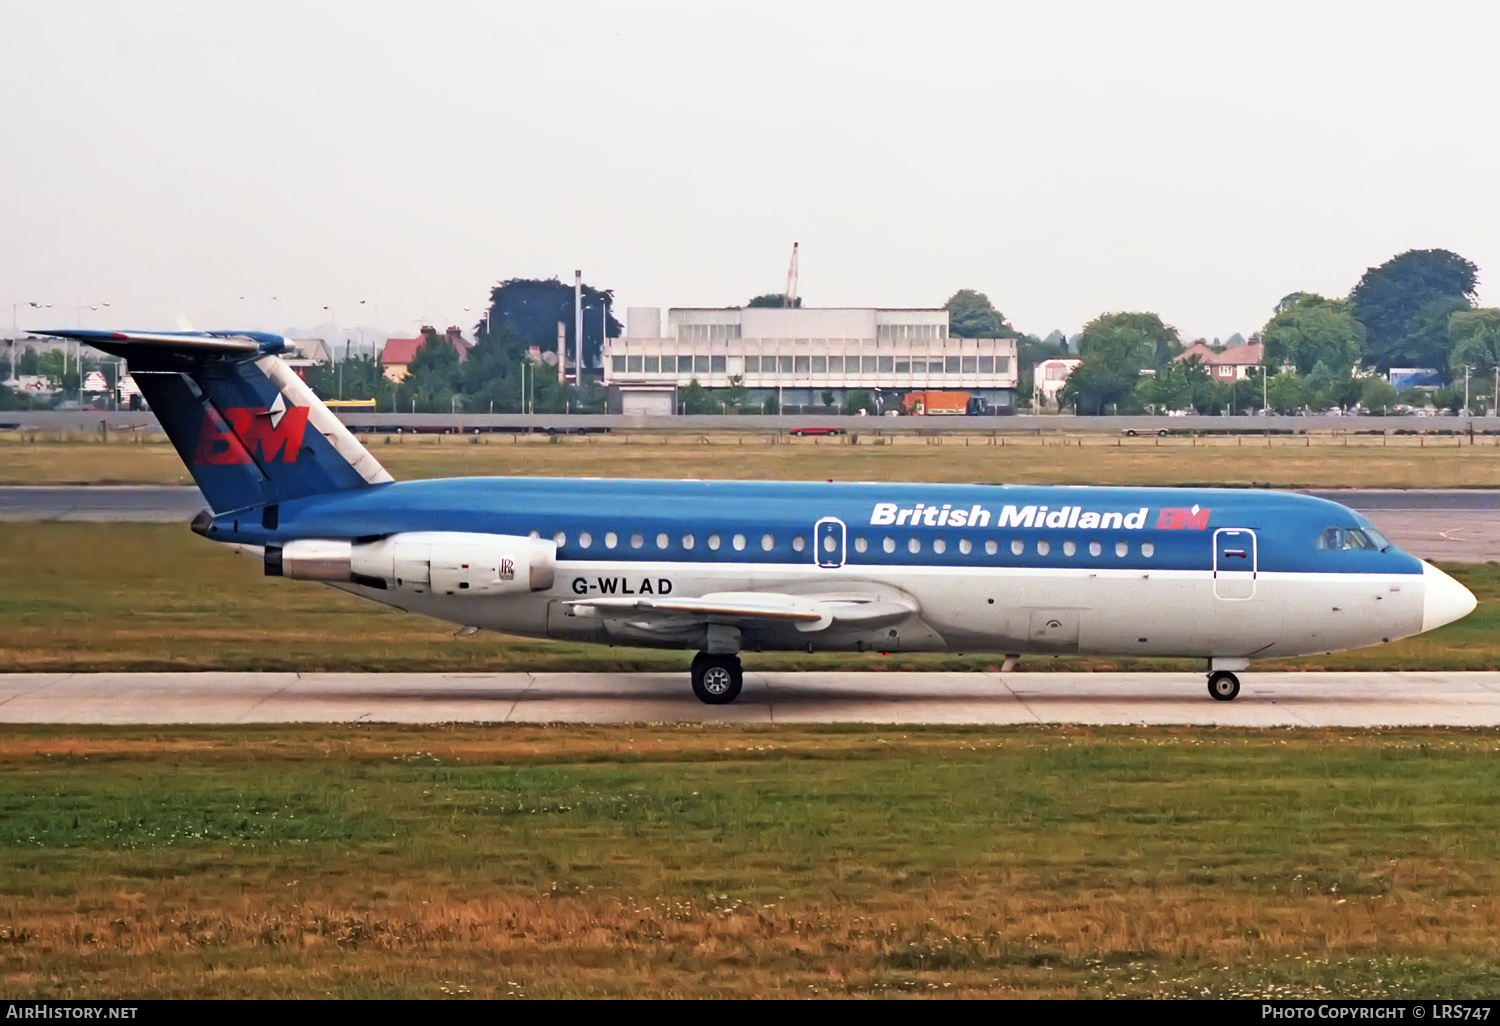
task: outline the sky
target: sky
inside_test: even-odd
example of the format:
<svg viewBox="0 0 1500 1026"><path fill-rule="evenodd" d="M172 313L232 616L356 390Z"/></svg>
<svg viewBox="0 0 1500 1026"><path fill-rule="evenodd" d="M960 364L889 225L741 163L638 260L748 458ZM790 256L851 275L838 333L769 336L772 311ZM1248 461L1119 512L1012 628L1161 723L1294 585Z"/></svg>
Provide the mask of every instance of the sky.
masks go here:
<svg viewBox="0 0 1500 1026"><path fill-rule="evenodd" d="M1257 331L1286 292L1346 293L1366 269L1410 248L1450 248L1480 265L1482 302L1500 302L1500 204L1497 200L1500 5L1489 3L1068 3L777 3L408 2L101 3L0 1L0 310L15 303L19 327L243 328L472 326L497 280L583 274L624 306L729 306L783 288L792 242L800 243L800 294L808 306L939 306L959 287L982 290L1018 330L1073 332L1103 311L1153 310L1191 339Z"/></svg>

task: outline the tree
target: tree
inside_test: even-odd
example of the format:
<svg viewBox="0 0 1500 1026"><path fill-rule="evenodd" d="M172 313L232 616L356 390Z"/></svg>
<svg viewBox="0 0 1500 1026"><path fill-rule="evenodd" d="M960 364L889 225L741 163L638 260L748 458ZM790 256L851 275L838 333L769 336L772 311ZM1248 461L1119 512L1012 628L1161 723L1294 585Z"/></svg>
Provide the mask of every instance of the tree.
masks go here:
<svg viewBox="0 0 1500 1026"><path fill-rule="evenodd" d="M1120 412L1120 404L1131 398L1141 379L1139 368L1128 362L1102 355L1084 358L1082 363L1071 372L1059 394L1059 400L1063 408L1073 404L1080 415L1102 415L1109 412Z"/></svg>
<svg viewBox="0 0 1500 1026"><path fill-rule="evenodd" d="M858 415L862 409L866 414L875 415L878 411L873 394L867 390L856 390L845 393L841 411L845 415Z"/></svg>
<svg viewBox="0 0 1500 1026"><path fill-rule="evenodd" d="M1101 315L1085 325L1078 339L1078 353L1084 357L1106 355L1135 364L1136 369L1164 366L1183 349L1177 330L1163 322L1158 314L1146 312L1127 312Z"/></svg>
<svg viewBox="0 0 1500 1026"><path fill-rule="evenodd" d="M785 295L781 293L756 295L747 303L745 308L782 308L788 306ZM801 297L796 297L789 306L799 309L802 305Z"/></svg>
<svg viewBox="0 0 1500 1026"><path fill-rule="evenodd" d="M475 338L482 343L490 332L507 331L525 346L534 345L545 351L555 351L557 343L557 324L563 322L570 359L576 352L574 298L574 287L555 278L546 280L528 279L511 279L500 283L491 290L490 318L476 325ZM605 332L610 337L619 337L622 330L620 323L606 312L613 304L613 292L584 285L582 291L584 331L584 361L587 366L599 366Z"/></svg>
<svg viewBox="0 0 1500 1026"><path fill-rule="evenodd" d="M1500 362L1500 308L1482 308L1455 312L1450 316L1448 331L1453 347L1449 363L1449 372L1456 376L1463 373L1465 366L1472 366L1476 374L1489 377Z"/></svg>
<svg viewBox="0 0 1500 1026"><path fill-rule="evenodd" d="M696 415L713 414L722 412L719 404L694 376L679 393L677 398L681 412L685 415Z"/></svg>
<svg viewBox="0 0 1500 1026"><path fill-rule="evenodd" d="M1441 370L1449 366L1452 359L1453 341L1449 333L1450 317L1472 308L1466 297L1444 296L1432 300L1422 306L1411 320L1408 332L1401 344L1400 351L1404 358L1402 366L1429 367ZM1463 365L1461 361L1458 368L1461 374Z"/></svg>
<svg viewBox="0 0 1500 1026"><path fill-rule="evenodd" d="M1171 363L1157 371L1154 375L1140 379L1135 391L1135 401L1142 407L1158 412L1187 409L1207 413L1216 411L1219 397L1215 391L1216 386L1205 366L1197 360Z"/></svg>
<svg viewBox="0 0 1500 1026"><path fill-rule="evenodd" d="M740 412L741 408L745 406L749 399L749 392L744 383L743 375L734 375L729 377L729 386L720 393L719 399L727 412Z"/></svg>
<svg viewBox="0 0 1500 1026"><path fill-rule="evenodd" d="M1322 363L1342 374L1349 372L1364 351L1365 329L1351 314L1348 302L1305 293L1298 299L1275 314L1262 330L1261 337L1264 348L1264 363L1271 368L1291 362L1300 374L1309 374L1317 364Z"/></svg>
<svg viewBox="0 0 1500 1026"><path fill-rule="evenodd" d="M1474 263L1449 250L1408 250L1379 266L1368 269L1350 293L1353 315L1366 328L1368 363L1386 372L1391 366L1447 366L1446 352L1441 362L1425 364L1416 361L1406 347L1418 314L1434 300L1460 298L1469 306L1475 298L1478 270Z"/></svg>
<svg viewBox="0 0 1500 1026"><path fill-rule="evenodd" d="M1279 414L1288 415L1300 412L1307 404L1308 396L1302 380L1292 373L1282 373L1271 377L1264 384L1267 406Z"/></svg>
<svg viewBox="0 0 1500 1026"><path fill-rule="evenodd" d="M950 316L949 333L951 337L974 338L1008 337L1009 333L1004 326L1004 317L991 303L985 294L969 289L960 289L951 296L944 305Z"/></svg>
<svg viewBox="0 0 1500 1026"><path fill-rule="evenodd" d="M1384 415L1399 402L1396 390L1386 379L1377 375L1361 379L1359 403L1361 409L1365 414L1376 415Z"/></svg>

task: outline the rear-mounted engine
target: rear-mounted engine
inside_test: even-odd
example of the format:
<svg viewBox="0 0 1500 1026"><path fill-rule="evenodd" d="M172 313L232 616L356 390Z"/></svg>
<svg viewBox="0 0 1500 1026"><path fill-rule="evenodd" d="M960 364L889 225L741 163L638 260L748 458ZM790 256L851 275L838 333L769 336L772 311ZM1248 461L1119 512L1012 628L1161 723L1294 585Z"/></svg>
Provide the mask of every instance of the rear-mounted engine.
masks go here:
<svg viewBox="0 0 1500 1026"><path fill-rule="evenodd" d="M410 532L364 543L327 539L301 539L265 547L265 574L293 579L355 584L383 590L405 589L444 595L505 595L545 590L552 587L557 547L552 541L517 536L454 532Z"/></svg>

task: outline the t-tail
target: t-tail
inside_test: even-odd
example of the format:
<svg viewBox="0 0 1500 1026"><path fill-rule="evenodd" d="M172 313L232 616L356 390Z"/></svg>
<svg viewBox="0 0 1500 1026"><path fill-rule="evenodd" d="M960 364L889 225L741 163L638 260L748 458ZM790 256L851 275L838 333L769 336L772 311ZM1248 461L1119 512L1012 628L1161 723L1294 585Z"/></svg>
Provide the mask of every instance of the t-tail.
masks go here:
<svg viewBox="0 0 1500 1026"><path fill-rule="evenodd" d="M277 355L289 347L282 336L251 332L152 333L78 330L38 333L80 341L129 361L130 373L215 514L275 504L309 496L360 489L391 482L392 477L311 390Z"/></svg>

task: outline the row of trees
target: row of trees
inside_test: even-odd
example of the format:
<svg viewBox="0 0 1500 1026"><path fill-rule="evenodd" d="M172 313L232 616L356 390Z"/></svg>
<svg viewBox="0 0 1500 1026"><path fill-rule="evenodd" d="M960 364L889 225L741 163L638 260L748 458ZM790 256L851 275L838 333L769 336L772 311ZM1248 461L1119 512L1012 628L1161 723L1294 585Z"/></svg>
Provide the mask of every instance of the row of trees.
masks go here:
<svg viewBox="0 0 1500 1026"><path fill-rule="evenodd" d="M1124 412L1150 408L1197 409L1202 412L1259 408L1263 392L1266 405L1277 412L1354 406L1377 413L1405 402L1426 404L1427 395L1400 396L1380 375L1395 367L1424 367L1445 371L1455 380L1468 373L1487 379L1500 363L1500 309L1474 307L1478 268L1469 260L1447 250L1412 250L1366 271L1347 297L1331 298L1301 291L1283 297L1260 333L1265 371L1275 373L1252 388L1213 382L1204 368L1173 362L1184 348L1177 331L1152 313L1105 314L1086 325L1076 343L1083 362L1071 375L1060 398L1082 413ZM1463 406L1462 390L1452 387L1437 396L1438 406Z"/></svg>

